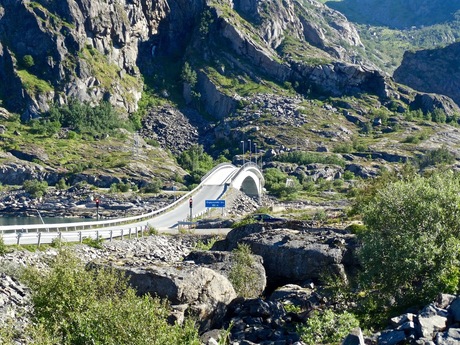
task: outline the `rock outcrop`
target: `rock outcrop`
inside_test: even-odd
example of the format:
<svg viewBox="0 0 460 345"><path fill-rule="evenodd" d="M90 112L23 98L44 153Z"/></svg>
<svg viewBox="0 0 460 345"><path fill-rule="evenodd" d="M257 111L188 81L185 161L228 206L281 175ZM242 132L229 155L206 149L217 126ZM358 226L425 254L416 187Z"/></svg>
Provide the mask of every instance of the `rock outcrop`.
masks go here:
<svg viewBox="0 0 460 345"><path fill-rule="evenodd" d="M289 222L285 224L281 222L280 224L252 224L232 230L227 236L225 240L216 243L213 248L219 250L231 250L237 247L238 243L245 243L249 245L253 253L262 257L269 287L273 288L291 283L302 284L309 281L320 281L330 275L347 282L347 270L353 270L356 265L352 253L354 241L354 236L335 229L311 229L305 228L305 224L293 222Z"/></svg>
<svg viewBox="0 0 460 345"><path fill-rule="evenodd" d="M421 92L442 94L452 98L460 107L460 85L459 81L460 75L460 70L458 66L458 57L460 53L460 43L454 43L444 48L427 50L420 50L416 52L407 52L405 53L401 64L394 73L395 80L403 84L405 84ZM423 103L426 96L418 101ZM447 114L451 113L449 109L445 109ZM431 97L435 101L439 102L435 97Z"/></svg>

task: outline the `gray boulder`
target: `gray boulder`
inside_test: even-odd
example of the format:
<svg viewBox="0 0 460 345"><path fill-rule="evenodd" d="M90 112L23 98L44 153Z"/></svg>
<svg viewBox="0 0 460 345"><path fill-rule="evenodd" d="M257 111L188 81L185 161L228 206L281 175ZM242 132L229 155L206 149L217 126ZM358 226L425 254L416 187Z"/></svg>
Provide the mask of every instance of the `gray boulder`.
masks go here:
<svg viewBox="0 0 460 345"><path fill-rule="evenodd" d="M224 242L217 245L219 247L227 247L227 250L236 247L238 243L245 243L249 245L253 253L262 257L268 280L273 286L280 286L291 283L298 284L312 280L320 280L329 274L347 282L346 268L351 269L354 264L352 249L354 245L354 236L340 230L328 229L314 229L294 230L299 224L287 222L279 224L254 224L232 230Z"/></svg>
<svg viewBox="0 0 460 345"><path fill-rule="evenodd" d="M206 267L211 269L228 278L232 268L235 263L234 253L221 251L193 251L183 259L186 261L191 261L201 267ZM253 264L251 268L251 272L254 273L254 279L250 282L253 289L253 297L257 297L262 294L266 287L267 281L262 257L257 255L252 255L253 260Z"/></svg>
<svg viewBox="0 0 460 345"><path fill-rule="evenodd" d="M446 329L448 320L448 314L446 310L435 307L432 303L422 310L422 312L418 315L419 333L422 337L429 338L433 338L436 332L443 331Z"/></svg>
<svg viewBox="0 0 460 345"><path fill-rule="evenodd" d="M355 328L357 329L352 330L352 332L343 340L342 345L363 345L365 344L364 339L362 332L360 328Z"/></svg>
<svg viewBox="0 0 460 345"><path fill-rule="evenodd" d="M234 289L230 282L222 275L208 268L191 265L177 265L175 266L151 266L147 268L136 268L124 269L129 277L131 285L135 287L139 294L148 294L168 299L174 305L188 305L184 312L197 318L201 332L219 326L226 312L228 304L237 297Z"/></svg>

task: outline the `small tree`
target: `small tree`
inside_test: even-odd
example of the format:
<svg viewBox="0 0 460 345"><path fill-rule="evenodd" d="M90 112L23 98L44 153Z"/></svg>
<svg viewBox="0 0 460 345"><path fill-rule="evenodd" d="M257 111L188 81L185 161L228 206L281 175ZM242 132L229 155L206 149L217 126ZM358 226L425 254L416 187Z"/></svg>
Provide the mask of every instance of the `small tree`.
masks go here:
<svg viewBox="0 0 460 345"><path fill-rule="evenodd" d="M193 70L188 62L185 62L183 69L182 68L181 78L183 82L189 84L192 89L196 84L197 82L197 75L195 71Z"/></svg>
<svg viewBox="0 0 460 345"><path fill-rule="evenodd" d="M329 309L321 313L316 312L307 320L305 325L298 326L297 330L301 338L307 345L326 344L338 344L355 328L359 326L359 322L354 315L348 312L337 313Z"/></svg>
<svg viewBox="0 0 460 345"><path fill-rule="evenodd" d="M35 63L33 57L30 55L25 55L22 60L23 67L27 69L35 65Z"/></svg>
<svg viewBox="0 0 460 345"><path fill-rule="evenodd" d="M385 301L394 299L396 307L425 303L433 299L439 292L452 293L458 292L460 280L460 175L449 172L436 173L429 177L416 176L411 179L396 181L383 186L369 199L364 199L365 206L362 208L363 220L367 230L362 233L359 255L363 270L361 280L365 287L377 291L382 298L377 299L382 306Z"/></svg>

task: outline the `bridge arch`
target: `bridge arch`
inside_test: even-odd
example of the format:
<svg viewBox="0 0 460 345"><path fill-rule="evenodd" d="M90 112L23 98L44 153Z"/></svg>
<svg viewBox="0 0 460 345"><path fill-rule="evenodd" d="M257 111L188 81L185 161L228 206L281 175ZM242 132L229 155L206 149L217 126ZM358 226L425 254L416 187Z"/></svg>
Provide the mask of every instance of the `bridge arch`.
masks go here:
<svg viewBox="0 0 460 345"><path fill-rule="evenodd" d="M262 193L265 182L262 172L257 164L251 163L246 163L240 168L232 178L230 184L233 187L240 190L246 194L253 197L261 197Z"/></svg>

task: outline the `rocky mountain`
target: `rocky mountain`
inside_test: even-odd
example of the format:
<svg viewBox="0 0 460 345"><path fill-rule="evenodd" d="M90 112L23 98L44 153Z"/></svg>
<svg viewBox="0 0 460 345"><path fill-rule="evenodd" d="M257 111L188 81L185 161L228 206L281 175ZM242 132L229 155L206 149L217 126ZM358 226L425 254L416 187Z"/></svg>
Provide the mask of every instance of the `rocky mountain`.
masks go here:
<svg viewBox="0 0 460 345"><path fill-rule="evenodd" d="M412 52L406 52L401 65L394 73L394 78L399 82L410 86L418 91L443 94L449 96L458 104L460 104L459 80L460 74L460 63L458 58L460 51L460 43L455 43L444 48L437 49L423 50Z"/></svg>
<svg viewBox="0 0 460 345"><path fill-rule="evenodd" d="M379 26L387 26L395 28L407 28L413 26L426 26L445 22L451 20L460 8L460 3L457 1L450 1L410 0L402 2L397 0L387 0L383 1L373 0L357 0L327 1L325 3L329 6L345 14L350 21Z"/></svg>
<svg viewBox="0 0 460 345"><path fill-rule="evenodd" d="M12 115L5 115L2 146L4 165L25 164L28 170L40 171L32 176L54 183L61 178L78 175L80 179L106 187L113 182L108 176L142 185L156 176L169 180L185 172L172 167L168 172L158 172L147 163L156 152L155 162L165 160L158 148L178 154L196 143L203 144L208 152L217 156L225 150L228 160L238 153L240 140L252 139L269 158L287 148L295 147L302 150L337 150L339 140L351 144L361 131L383 112L393 116L399 128L408 128L403 137L414 132L412 124L403 124L404 112L420 109L424 114L440 107L449 118L460 110L450 99L416 92L396 84L392 78L369 63L361 53L365 48L355 27L340 13L314 0L261 2L253 0L214 0L185 2L181 0L132 1L69 0L58 2L47 0L30 1L0 0L0 97L4 111L19 114L23 121L44 117L52 104L64 105L75 99L95 105L107 100L127 119L134 115L143 117L139 134L121 133L122 140L102 134L79 149L80 158L63 155L62 145L69 145L69 134L61 131L47 142L23 137L20 130L35 133L33 128L19 126ZM390 149L403 156L413 155L415 150L403 153L404 147L396 142ZM377 140L366 144L366 150L383 149ZM109 162L104 153L113 156L125 152L118 162ZM19 184L30 175L18 173L14 183ZM176 164L168 157L168 166Z"/></svg>

